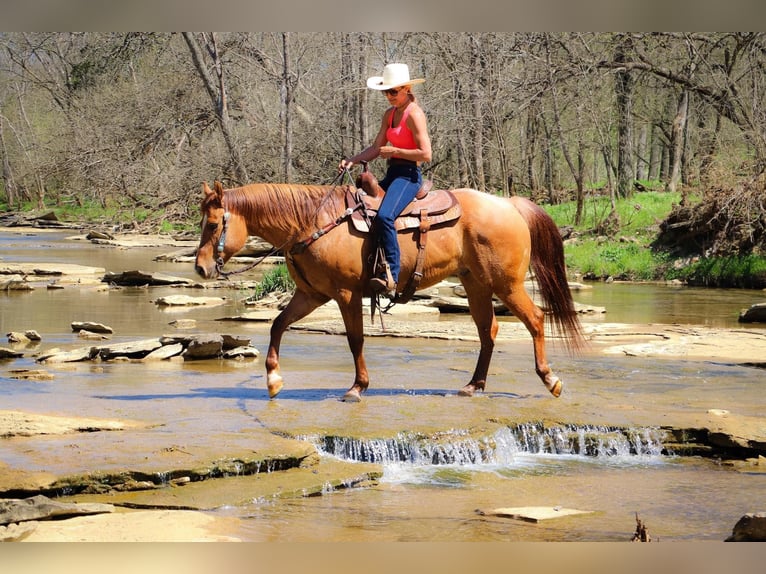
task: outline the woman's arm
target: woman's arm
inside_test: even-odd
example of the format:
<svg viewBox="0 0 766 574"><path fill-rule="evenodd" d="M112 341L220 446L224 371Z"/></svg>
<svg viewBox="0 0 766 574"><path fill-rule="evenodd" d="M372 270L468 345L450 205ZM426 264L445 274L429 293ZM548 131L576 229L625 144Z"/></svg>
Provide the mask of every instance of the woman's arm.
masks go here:
<svg viewBox="0 0 766 574"><path fill-rule="evenodd" d="M359 153L347 159L342 159L339 165L339 170L349 169L355 164L362 162L368 162L378 157L381 153L381 149L387 142L386 133L388 126L388 121L389 115L393 109L392 107L383 114L379 131L371 145Z"/></svg>

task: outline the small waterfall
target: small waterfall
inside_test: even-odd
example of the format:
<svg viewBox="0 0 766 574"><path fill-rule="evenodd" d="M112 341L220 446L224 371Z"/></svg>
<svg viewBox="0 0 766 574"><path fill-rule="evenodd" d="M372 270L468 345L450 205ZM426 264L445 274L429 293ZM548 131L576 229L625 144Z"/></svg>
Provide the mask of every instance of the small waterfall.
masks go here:
<svg viewBox="0 0 766 574"><path fill-rule="evenodd" d="M527 423L511 427L503 427L490 436L477 438L460 431L441 434L437 437L406 433L401 433L394 438L382 439L361 439L337 436L316 437L312 439L321 453L352 461L377 463L385 465L406 464L417 466L461 465L506 465L512 463L515 457L522 454L575 455L603 459L670 454L662 444L667 437L665 431L657 428L635 428L625 429L620 427L567 425L547 427L541 423Z"/></svg>
<svg viewBox="0 0 766 574"><path fill-rule="evenodd" d="M667 438L666 432L656 428L623 429L619 427L566 425L547 428L542 423L528 423L498 431L497 435L508 435L503 438L507 443L516 445L516 452L539 454L565 454L595 457L657 456L666 452L662 442Z"/></svg>

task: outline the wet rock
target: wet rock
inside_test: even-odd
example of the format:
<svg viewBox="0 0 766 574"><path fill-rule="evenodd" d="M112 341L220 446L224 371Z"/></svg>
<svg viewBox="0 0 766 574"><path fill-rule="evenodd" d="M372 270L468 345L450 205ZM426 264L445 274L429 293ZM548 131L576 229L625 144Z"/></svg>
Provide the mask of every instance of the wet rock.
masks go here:
<svg viewBox="0 0 766 574"><path fill-rule="evenodd" d="M530 506L526 507L498 508L484 511L477 509L477 513L483 516L492 516L505 517L523 521L536 523L545 520L576 515L589 514L593 512L574 509L564 508L560 506L549 507L545 506Z"/></svg>
<svg viewBox="0 0 766 574"><path fill-rule="evenodd" d="M5 275L4 270L0 268L0 290L7 291L34 290L33 286L29 284L24 276L16 274Z"/></svg>
<svg viewBox="0 0 766 574"><path fill-rule="evenodd" d="M227 359L233 359L256 358L258 357L260 353L258 349L254 347L248 346L244 346L228 350L223 353L223 357Z"/></svg>
<svg viewBox="0 0 766 574"><path fill-rule="evenodd" d="M23 357L23 353L21 352L6 348L0 347L0 359L13 359Z"/></svg>
<svg viewBox="0 0 766 574"><path fill-rule="evenodd" d="M165 335L159 339L163 345L181 343L184 347L188 347L193 344L197 345L207 339L216 339L220 337L222 350L233 349L237 347L246 346L250 345L250 338L236 337L229 334L204 334L180 335Z"/></svg>
<svg viewBox="0 0 766 574"><path fill-rule="evenodd" d="M102 333L96 333L83 329L78 332L78 337L87 340L97 340L101 341L109 339L110 335Z"/></svg>
<svg viewBox="0 0 766 574"><path fill-rule="evenodd" d="M250 338L245 338L237 337L227 334L222 334L223 344L223 349L225 350L232 349L243 346L246 346L250 344Z"/></svg>
<svg viewBox="0 0 766 574"><path fill-rule="evenodd" d="M114 240L114 236L108 233L99 231L95 231L91 230L86 236L86 239L91 240L97 239L104 240Z"/></svg>
<svg viewBox="0 0 766 574"><path fill-rule="evenodd" d="M738 321L742 323L766 323L766 303L759 303L753 305L748 309L742 311L739 316Z"/></svg>
<svg viewBox="0 0 766 574"><path fill-rule="evenodd" d="M222 297L193 297L185 295L170 295L172 296L161 297L155 300L154 303L159 306L212 306L224 304L227 300Z"/></svg>
<svg viewBox="0 0 766 574"><path fill-rule="evenodd" d="M176 344L164 345L152 351L140 360L143 362L164 360L179 355L184 351L184 346L179 343Z"/></svg>
<svg viewBox="0 0 766 574"><path fill-rule="evenodd" d="M123 286L148 286L175 285L193 285L194 281L185 278L175 277L158 273L148 273L138 270L132 270L121 272L108 272L103 276L102 281L106 283Z"/></svg>
<svg viewBox="0 0 766 574"><path fill-rule="evenodd" d="M152 339L147 339L125 343L98 347L98 355L102 360L106 361L122 357L133 359L139 359L143 358L156 349L160 348L163 345L157 337Z"/></svg>
<svg viewBox="0 0 766 574"><path fill-rule="evenodd" d="M48 352L37 357L37 362L44 363L59 363L76 362L90 360L98 355L98 349L94 347L90 347L86 348L82 348L69 351L62 351L58 349L49 350Z"/></svg>
<svg viewBox="0 0 766 574"><path fill-rule="evenodd" d="M166 335L162 337L76 349L68 351L53 349L37 357L37 361L43 363L56 363L84 361L98 359L103 361L160 360L177 357L191 360L217 358L221 357L224 351L240 348L247 348L232 357L257 356L258 351L249 348L250 339L237 337L226 334L197 334L195 335ZM17 358L22 355L18 353L7 358Z"/></svg>
<svg viewBox="0 0 766 574"><path fill-rule="evenodd" d="M194 329L197 325L197 321L193 319L178 319L171 322L168 324L178 329Z"/></svg>
<svg viewBox="0 0 766 574"><path fill-rule="evenodd" d="M183 354L184 359L188 359L192 360L213 358L221 356L223 349L223 337L219 335L199 335L190 340Z"/></svg>
<svg viewBox="0 0 766 574"><path fill-rule="evenodd" d="M731 536L725 540L728 542L766 542L766 512L759 512L757 513L749 513L742 516L733 528Z"/></svg>
<svg viewBox="0 0 766 574"><path fill-rule="evenodd" d="M19 263L0 268L0 275L19 275L25 278L31 277L46 278L52 278L63 279L65 275L78 281L84 277L91 276L104 273L104 268L64 263L38 263Z"/></svg>
<svg viewBox="0 0 766 574"><path fill-rule="evenodd" d="M93 503L64 503L53 500L43 495L38 495L25 499L8 499L0 500L0 524L4 525L29 521L107 513L114 512L114 506L109 504Z"/></svg>
<svg viewBox="0 0 766 574"><path fill-rule="evenodd" d="M53 374L44 370L36 369L15 369L8 372L10 377L10 378L22 380L44 381L48 380L52 380L55 378Z"/></svg>
<svg viewBox="0 0 766 574"><path fill-rule="evenodd" d="M129 480L124 483L115 485L113 487L114 490L120 492L132 492L152 489L158 486L152 482L148 481L143 481Z"/></svg>
<svg viewBox="0 0 766 574"><path fill-rule="evenodd" d="M93 333L102 333L111 334L114 332L112 327L99 323L91 322L71 322L71 328L73 332L77 332L83 330L89 331Z"/></svg>
<svg viewBox="0 0 766 574"><path fill-rule="evenodd" d="M37 332L33 330L28 330L22 333L20 332L11 332L7 333L7 337L9 342L14 343L19 343L38 342L42 340L41 336Z"/></svg>

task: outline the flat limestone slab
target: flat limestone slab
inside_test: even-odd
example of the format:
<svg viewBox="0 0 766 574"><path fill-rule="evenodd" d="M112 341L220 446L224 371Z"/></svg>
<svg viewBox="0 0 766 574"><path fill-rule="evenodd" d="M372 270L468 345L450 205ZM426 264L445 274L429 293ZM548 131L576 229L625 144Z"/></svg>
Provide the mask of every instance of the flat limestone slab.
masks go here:
<svg viewBox="0 0 766 574"><path fill-rule="evenodd" d="M79 417L70 417L0 410L0 438L7 438L18 436L53 435L83 432L106 431L122 430L146 427L148 423Z"/></svg>
<svg viewBox="0 0 766 574"><path fill-rule="evenodd" d="M535 523L545 520L575 515L588 514L593 513L593 511L585 511L560 507L534 506L526 507L500 508L484 511L478 511L483 515L505 517Z"/></svg>
<svg viewBox="0 0 766 574"><path fill-rule="evenodd" d="M71 500L80 503L104 503L133 508L177 510L211 510L229 505L237 506L247 504L253 501L283 498L299 498L319 495L323 493L376 483L382 475L382 467L373 463L353 463L337 460L319 459L319 464L273 472L266 471L262 473L186 482L179 486L170 485L161 488L123 492L111 492L107 494L83 494L72 496Z"/></svg>

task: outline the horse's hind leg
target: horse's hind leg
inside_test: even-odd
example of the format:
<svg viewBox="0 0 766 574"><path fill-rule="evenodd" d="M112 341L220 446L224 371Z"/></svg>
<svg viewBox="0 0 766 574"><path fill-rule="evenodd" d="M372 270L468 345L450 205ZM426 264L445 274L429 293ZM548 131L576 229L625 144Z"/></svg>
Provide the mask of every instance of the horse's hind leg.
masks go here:
<svg viewBox="0 0 766 574"><path fill-rule="evenodd" d="M520 281L505 292L498 293L498 295L512 313L524 324L531 335L533 340L536 373L540 378L545 386L555 397L559 397L562 391L562 383L558 377L554 375L547 362L546 358L544 324L545 316L543 312L532 300Z"/></svg>
<svg viewBox="0 0 766 574"><path fill-rule="evenodd" d="M475 370L471 379L459 392L459 396L473 396L476 391L481 391L485 389L487 375L494 348L494 343L498 330L498 326L494 311L492 300L492 294L486 286L476 282L471 276L461 277L468 299L470 313L476 325L480 342L480 351Z"/></svg>
<svg viewBox="0 0 766 574"><path fill-rule="evenodd" d="M306 316L319 306L327 302L329 298L309 294L300 290L296 290L291 300L282 312L274 319L271 329L269 346L265 362L267 377L267 386L270 398L274 398L280 391L283 385L283 380L280 373L279 360L279 351L282 337L287 328L292 324Z"/></svg>

